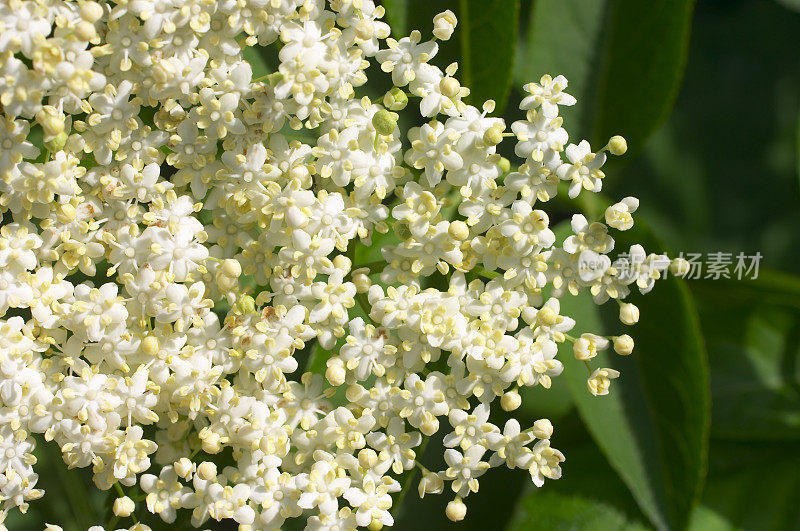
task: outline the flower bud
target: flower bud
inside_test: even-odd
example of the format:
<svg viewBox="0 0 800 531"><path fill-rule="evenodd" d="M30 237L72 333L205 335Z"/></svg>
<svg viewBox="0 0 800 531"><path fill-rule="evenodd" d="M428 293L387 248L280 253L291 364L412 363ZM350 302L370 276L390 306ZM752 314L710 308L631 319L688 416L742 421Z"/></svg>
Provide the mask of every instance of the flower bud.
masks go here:
<svg viewBox="0 0 800 531"><path fill-rule="evenodd" d="M451 521L456 522L463 520L466 516L467 508L463 502L460 497L457 497L446 505L446 515Z"/></svg>
<svg viewBox="0 0 800 531"><path fill-rule="evenodd" d="M97 2L91 1L84 1L80 6L80 15L83 20L88 22L93 23L99 20L103 15L103 9Z"/></svg>
<svg viewBox="0 0 800 531"><path fill-rule="evenodd" d="M208 481L214 480L217 475L217 466L213 462L207 461L203 461L197 468L197 475L200 479Z"/></svg>
<svg viewBox="0 0 800 531"><path fill-rule="evenodd" d="M209 454L215 454L219 453L222 449L222 444L221 437L218 433L208 430L210 431L205 431L201 438L201 444L203 451ZM198 470L199 473L199 467Z"/></svg>
<svg viewBox="0 0 800 531"><path fill-rule="evenodd" d="M86 41L87 42L91 41L97 37L97 33L94 24L90 22L86 21L81 21L76 24L75 29L75 33L78 38L82 41Z"/></svg>
<svg viewBox="0 0 800 531"><path fill-rule="evenodd" d="M36 120L41 126L44 132L44 141L47 142L54 139L65 130L65 118L62 112L50 105L44 105L41 109L35 116Z"/></svg>
<svg viewBox="0 0 800 531"><path fill-rule="evenodd" d="M248 295L243 295L237 302L236 304L239 310L244 314L251 313L255 313L255 301L253 297Z"/></svg>
<svg viewBox="0 0 800 531"><path fill-rule="evenodd" d="M145 336L142 340L141 344L141 348L143 353L148 356L156 356L160 350L160 346L158 338L154 336Z"/></svg>
<svg viewBox="0 0 800 531"><path fill-rule="evenodd" d="M358 20L354 26L355 32L357 38L363 41L367 41L373 38L375 34L375 29L374 22L367 18L363 18Z"/></svg>
<svg viewBox="0 0 800 531"><path fill-rule="evenodd" d="M385 109L381 109L375 113L372 119L372 124L379 135L390 136L394 132L397 127L397 122L398 116L397 114Z"/></svg>
<svg viewBox="0 0 800 531"><path fill-rule="evenodd" d="M194 463L185 456L178 461L173 464L173 467L178 476L184 479L188 479L190 475L194 473L195 467Z"/></svg>
<svg viewBox="0 0 800 531"><path fill-rule="evenodd" d="M444 41L449 40L452 35L457 24L457 17L451 10L447 10L435 16L433 20L434 26L433 33L435 37Z"/></svg>
<svg viewBox="0 0 800 531"><path fill-rule="evenodd" d="M502 156L498 162L498 166L502 172L504 174L510 171L511 167L510 161L506 158Z"/></svg>
<svg viewBox="0 0 800 531"><path fill-rule="evenodd" d="M631 354L634 348L634 343L633 339L630 335L625 334L615 337L613 341L613 347L616 353L620 355L626 356Z"/></svg>
<svg viewBox="0 0 800 531"><path fill-rule="evenodd" d="M332 262L335 268L347 272L349 272L352 267L352 260L348 257L342 254L335 256Z"/></svg>
<svg viewBox="0 0 800 531"><path fill-rule="evenodd" d="M469 229L467 225L463 221L457 220L452 222L451 222L448 228L448 234L453 238L460 241L465 239L469 237Z"/></svg>
<svg viewBox="0 0 800 531"><path fill-rule="evenodd" d="M350 403L354 403L358 402L362 398L364 394L364 388L357 384L353 384L348 386L345 392L346 397Z"/></svg>
<svg viewBox="0 0 800 531"><path fill-rule="evenodd" d="M628 325L633 325L637 323L639 319L639 309L634 304L630 303L622 303L620 306L619 318L622 323Z"/></svg>
<svg viewBox="0 0 800 531"><path fill-rule="evenodd" d="M365 448L359 451L358 456L359 465L363 468L370 469L377 464L378 460L378 456L374 449L369 448Z"/></svg>
<svg viewBox="0 0 800 531"><path fill-rule="evenodd" d="M372 282L368 275L368 270L365 268L361 268L352 273L352 281L356 288L357 293L367 293L372 284Z"/></svg>
<svg viewBox="0 0 800 531"><path fill-rule="evenodd" d="M325 374L326 379L332 386L339 386L344 384L346 377L346 372L343 366L342 360L337 358L328 360L327 368Z"/></svg>
<svg viewBox="0 0 800 531"><path fill-rule="evenodd" d="M68 134L64 131L62 131L55 136L55 137L48 141L44 143L45 148L52 153L62 150L66 144L68 139Z"/></svg>
<svg viewBox="0 0 800 531"><path fill-rule="evenodd" d="M130 516L134 512L135 508L135 504L132 499L126 496L115 499L113 506L113 514L119 517L124 518Z"/></svg>
<svg viewBox="0 0 800 531"><path fill-rule="evenodd" d="M493 126L486 130L483 136L483 141L486 145L491 146L495 146L501 143L503 139L503 129L499 126Z"/></svg>
<svg viewBox="0 0 800 531"><path fill-rule="evenodd" d="M393 111L403 110L408 105L408 97L404 91L397 87L395 87L386 93L383 99L383 103L386 108Z"/></svg>
<svg viewBox="0 0 800 531"><path fill-rule="evenodd" d="M383 523L380 519L376 518L373 518L369 525L368 524L367 529L370 531L379 531L384 527Z"/></svg>
<svg viewBox="0 0 800 531"><path fill-rule="evenodd" d="M608 145L608 150L614 155L623 155L627 150L627 145L626 141L623 137L619 135L615 135L609 140Z"/></svg>
<svg viewBox="0 0 800 531"><path fill-rule="evenodd" d="M519 408L521 404L521 397L516 390L512 390L505 393L501 398L501 406L504 411L513 411Z"/></svg>
<svg viewBox="0 0 800 531"><path fill-rule="evenodd" d="M241 266L237 260L233 259L226 259L221 263L220 267L220 271L226 276L234 278L238 278L241 274L242 270Z"/></svg>
<svg viewBox="0 0 800 531"><path fill-rule="evenodd" d="M551 438L554 430L552 423L547 419L538 419L534 424L532 431L533 435L537 438L542 440Z"/></svg>

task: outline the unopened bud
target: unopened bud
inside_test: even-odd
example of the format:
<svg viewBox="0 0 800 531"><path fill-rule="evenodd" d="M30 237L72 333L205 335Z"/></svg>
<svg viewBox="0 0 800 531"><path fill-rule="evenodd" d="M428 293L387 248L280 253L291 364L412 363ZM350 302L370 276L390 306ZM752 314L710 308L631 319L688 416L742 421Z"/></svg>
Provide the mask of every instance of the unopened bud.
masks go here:
<svg viewBox="0 0 800 531"><path fill-rule="evenodd" d="M346 372L340 359L330 359L325 374L326 379L332 386L339 386L345 383Z"/></svg>
<svg viewBox="0 0 800 531"><path fill-rule="evenodd" d="M197 476L203 480L210 481L216 478L217 474L217 466L213 462L207 461L203 461L197 468Z"/></svg>
<svg viewBox="0 0 800 531"><path fill-rule="evenodd" d="M44 105L41 109L35 116L36 120L41 126L44 132L44 140L48 141L53 139L65 130L65 116L57 109L50 105Z"/></svg>
<svg viewBox="0 0 800 531"><path fill-rule="evenodd" d="M624 334L623 335L615 337L613 341L613 347L616 353L620 355L626 356L631 354L634 348L634 340L630 335Z"/></svg>
<svg viewBox="0 0 800 531"><path fill-rule="evenodd" d="M93 1L84 1L80 6L80 12L81 18L85 21L92 23L96 22L102 17L103 13L103 8L97 3Z"/></svg>
<svg viewBox="0 0 800 531"><path fill-rule="evenodd" d="M233 259L226 259L221 263L220 270L225 276L233 278L237 278L241 275L242 271L241 265L237 260Z"/></svg>
<svg viewBox="0 0 800 531"><path fill-rule="evenodd" d="M408 105L408 97L402 89L395 87L386 93L383 99L383 103L386 108L393 111L403 110Z"/></svg>
<svg viewBox="0 0 800 531"><path fill-rule="evenodd" d="M540 419L535 422L532 430L532 434L538 439L551 439L554 429L552 423L547 419Z"/></svg>
<svg viewBox="0 0 800 531"><path fill-rule="evenodd" d="M381 109L375 113L372 119L372 124L379 135L390 136L394 132L397 127L397 122L398 116L397 114L385 109Z"/></svg>
<svg viewBox="0 0 800 531"><path fill-rule="evenodd" d="M498 166L504 174L510 171L511 167L510 161L506 158L502 156L498 162Z"/></svg>
<svg viewBox="0 0 800 531"><path fill-rule="evenodd" d="M66 144L68 139L68 134L64 131L62 131L54 137L48 141L44 142L44 145L47 150L52 153L62 150Z"/></svg>
<svg viewBox="0 0 800 531"><path fill-rule="evenodd" d="M356 288L357 293L367 293L372 284L372 282L367 273L369 271L365 268L357 270L352 275L352 281Z"/></svg>
<svg viewBox="0 0 800 531"><path fill-rule="evenodd" d="M456 497L453 501L449 502L446 507L446 515L451 521L456 522L463 520L466 517L467 507L459 497Z"/></svg>
<svg viewBox="0 0 800 531"><path fill-rule="evenodd" d="M94 24L90 22L86 21L81 21L76 24L75 29L75 34L80 40L88 42L91 41L97 37L97 33Z"/></svg>
<svg viewBox="0 0 800 531"><path fill-rule="evenodd" d="M352 260L348 257L344 255L340 254L340 255L335 256L332 262L335 268L347 272L349 272L352 267Z"/></svg>
<svg viewBox="0 0 800 531"><path fill-rule="evenodd" d="M448 228L448 234L453 238L460 241L464 240L469 237L469 229L466 223L457 219L456 221L451 222Z"/></svg>
<svg viewBox="0 0 800 531"><path fill-rule="evenodd" d="M201 444L203 451L209 454L215 454L219 453L222 449L222 445L221 436L215 432L211 431L207 431L203 437L201 437ZM215 470L215 475L216 473L216 467ZM198 470L199 473L199 467Z"/></svg>
<svg viewBox="0 0 800 531"><path fill-rule="evenodd" d="M141 348L143 353L148 356L155 356L159 352L160 348L159 340L154 336L147 336L142 339Z"/></svg>
<svg viewBox="0 0 800 531"><path fill-rule="evenodd" d="M244 314L251 313L255 313L255 301L253 297L248 295L243 295L237 302L238 309Z"/></svg>
<svg viewBox="0 0 800 531"><path fill-rule="evenodd" d="M513 411L519 408L521 404L522 399L518 392L514 390L505 393L501 398L501 406L503 410L508 412Z"/></svg>
<svg viewBox="0 0 800 531"><path fill-rule="evenodd" d="M612 154L617 156L622 155L627 151L627 142L623 137L619 135L615 135L609 140L608 145L608 149Z"/></svg>
<svg viewBox="0 0 800 531"><path fill-rule="evenodd" d="M363 468L367 469L371 469L378 461L378 456L374 449L366 448L359 451L358 456L359 465Z"/></svg>
<svg viewBox="0 0 800 531"><path fill-rule="evenodd" d="M639 309L634 304L630 303L624 303L620 305L619 319L622 323L628 325L633 325L637 323L639 319Z"/></svg>
<svg viewBox="0 0 800 531"><path fill-rule="evenodd" d="M185 456L178 461L173 464L173 467L178 476L184 479L188 479L190 475L194 472L195 468L194 463Z"/></svg>
<svg viewBox="0 0 800 531"><path fill-rule="evenodd" d="M119 517L124 518L130 516L134 512L135 508L135 504L132 499L126 496L115 499L113 506L113 514Z"/></svg>
<svg viewBox="0 0 800 531"><path fill-rule="evenodd" d="M436 38L443 40L448 40L452 35L457 24L457 17L451 10L447 10L435 16L433 20L434 26L433 33Z"/></svg>

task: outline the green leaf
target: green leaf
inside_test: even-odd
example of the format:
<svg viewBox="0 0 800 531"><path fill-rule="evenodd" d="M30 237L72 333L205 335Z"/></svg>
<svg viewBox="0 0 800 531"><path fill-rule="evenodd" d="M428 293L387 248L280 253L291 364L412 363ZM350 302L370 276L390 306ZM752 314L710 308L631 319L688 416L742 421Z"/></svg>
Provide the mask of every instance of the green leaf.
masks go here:
<svg viewBox="0 0 800 531"><path fill-rule="evenodd" d="M461 52L460 73L461 82L471 89L469 99L473 105L480 106L485 101L491 99L496 100L498 112L502 112L507 101L513 76L514 62L517 41L520 0L459 0L457 16L459 20L457 31L459 35Z"/></svg>
<svg viewBox="0 0 800 531"><path fill-rule="evenodd" d="M778 3L789 9L796 11L800 11L800 0L777 0Z"/></svg>
<svg viewBox="0 0 800 531"><path fill-rule="evenodd" d="M713 377L711 386L713 410L712 438L765 441L800 440L800 378L798 374L798 360L800 356L800 309L796 305L800 297L800 278L788 275L778 275L763 271L757 280L708 281L690 284L696 297L707 344Z"/></svg>
<svg viewBox="0 0 800 531"><path fill-rule="evenodd" d="M382 0L381 4L385 9L386 13L384 19L391 27L393 37L400 38L407 33L406 29L408 13L408 0Z"/></svg>
<svg viewBox="0 0 800 531"><path fill-rule="evenodd" d="M443 69L452 61L458 61L459 69L456 75L460 82L472 91L466 100L479 107L487 100L492 99L497 103L497 113L502 113L508 99L512 83L519 28L520 0L430 0L423 2L419 0L384 0L382 4L386 9L386 20L392 27L393 36L399 38L415 29L421 31L424 40L431 38L434 16L448 9L456 13L458 23L453 38L445 42L439 42L439 52L432 62Z"/></svg>
<svg viewBox="0 0 800 531"><path fill-rule="evenodd" d="M800 179L800 113L798 116L796 132L795 147L796 145L796 173L798 178ZM798 0L798 5L800 8L800 0Z"/></svg>
<svg viewBox="0 0 800 531"><path fill-rule="evenodd" d="M647 528L637 523L630 522L625 515L613 507L587 498L543 489L531 493L521 500L517 508L515 516L507 529L511 531L530 531L542 529L552 529L582 531L591 531L630 530L643 531Z"/></svg>
<svg viewBox="0 0 800 531"><path fill-rule="evenodd" d="M573 120L570 132L575 136L589 136L598 148L615 134L623 134L633 152L641 149L649 136L661 125L672 109L681 84L687 56L694 0L656 0L645 2L638 0L539 0L536 4L522 52L524 59L520 67L521 82L536 81L545 73L566 75L570 82L568 91L580 100L575 108L564 111L567 125Z"/></svg>
<svg viewBox="0 0 800 531"><path fill-rule="evenodd" d="M591 112L594 84L593 79L597 74L597 66L601 49L604 15L609 0L536 0L528 29L519 48L519 59L515 74L515 84L522 86L529 82L537 82L544 74L563 75L569 80L568 92L578 98L578 103L570 107L561 107L560 111L571 137L588 136L587 116L592 116Z"/></svg>
<svg viewBox="0 0 800 531"><path fill-rule="evenodd" d="M641 149L652 132L661 125L670 113L680 88L688 52L694 0L616 0L612 5L607 19L608 35L603 65L599 79L593 140L601 143L615 134L622 134L628 141L629 146L635 151Z"/></svg>
<svg viewBox="0 0 800 531"><path fill-rule="evenodd" d="M796 444L758 443L718 443L712 446L710 469L701 509L694 514L689 529L693 531L751 530L755 531L796 529L800 518L800 507L797 503L797 493L800 489L800 476L797 471L800 464Z"/></svg>
<svg viewBox="0 0 800 531"><path fill-rule="evenodd" d="M565 366L564 376L572 391L577 408L589 431L653 525L659 529L684 528L700 493L705 470L709 415L708 367L698 319L691 295L682 279L669 278L659 281L649 294L629 298L642 310L639 324L627 331L634 337L637 347L632 356L623 358L608 350L592 360L592 367L610 367L621 371L621 377L613 382L610 396L592 397L586 389L587 370L566 348L560 357ZM562 298L562 312L578 321L573 335L589 332L617 335L623 331L617 320L616 306L598 311L588 296ZM642 242L649 251L658 249L652 238L640 228L617 237L619 249L626 249L629 237Z"/></svg>

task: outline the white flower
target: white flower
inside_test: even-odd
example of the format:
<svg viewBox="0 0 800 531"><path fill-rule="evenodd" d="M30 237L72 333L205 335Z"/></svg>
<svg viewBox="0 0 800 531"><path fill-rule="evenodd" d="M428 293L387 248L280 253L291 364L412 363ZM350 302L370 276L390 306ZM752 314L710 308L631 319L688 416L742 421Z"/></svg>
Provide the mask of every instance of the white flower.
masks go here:
<svg viewBox="0 0 800 531"><path fill-rule="evenodd" d="M631 197L626 197L621 201L608 207L605 212L605 220L608 225L619 230L629 230L633 225L633 219L631 214L635 212L639 205L638 199Z"/></svg>
<svg viewBox="0 0 800 531"><path fill-rule="evenodd" d="M594 192L599 192L602 188L602 179L606 176L600 169L605 162L607 156L603 153L592 153L589 143L583 139L579 145L571 144L566 148L566 153L569 163L564 163L558 167L557 174L563 180L571 181L569 189L569 196L574 199L580 192L582 188Z"/></svg>
<svg viewBox="0 0 800 531"><path fill-rule="evenodd" d="M576 103L576 99L572 96L563 91L567 86L568 82L564 76L560 75L553 78L548 75L544 75L541 79L539 83L530 83L524 86L525 91L531 94L526 96L520 104L520 108L524 110L535 109L541 106L542 112L546 118L554 119L558 114L558 105L572 106Z"/></svg>
<svg viewBox="0 0 800 531"><path fill-rule="evenodd" d="M454 144L460 136L455 131L449 130L437 120L419 127L412 128L408 135L412 147L406 152L405 157L406 162L415 168L425 170L425 176L430 187L434 186L439 183L445 170L457 170L461 168L463 163L462 156L454 149Z"/></svg>
<svg viewBox="0 0 800 531"><path fill-rule="evenodd" d="M441 473L445 479L452 481L451 486L452 490L459 496L465 496L472 492L477 492L479 484L477 478L484 474L490 466L489 463L481 460L486 450L482 445L474 445L464 452L463 454L453 449L446 450L444 455L446 463L448 467L445 471Z"/></svg>

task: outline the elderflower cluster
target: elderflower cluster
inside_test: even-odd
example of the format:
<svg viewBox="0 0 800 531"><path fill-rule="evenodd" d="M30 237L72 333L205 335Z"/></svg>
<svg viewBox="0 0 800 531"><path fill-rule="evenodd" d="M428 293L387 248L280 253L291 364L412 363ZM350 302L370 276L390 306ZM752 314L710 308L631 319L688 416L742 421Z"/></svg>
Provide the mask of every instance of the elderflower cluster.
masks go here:
<svg viewBox="0 0 800 531"><path fill-rule="evenodd" d="M554 429L546 418L526 427L513 419L495 426L492 412L519 408L521 387L551 386L562 371L557 345L571 341L576 358L588 362L610 344L622 355L634 349L631 336L567 335L576 322L561 312L559 298L589 290L597 302L619 300L621 322L635 324L639 309L624 300L633 284L646 293L669 262L636 246L616 260L610 229L628 230L639 202L629 197L607 209L604 222L574 215L569 238L558 242L542 204L555 197L563 180L570 196L601 190L606 153L622 154L627 147L620 136L598 151L584 141L570 144L558 110L575 102L562 75L528 84L520 107L528 114L508 131L490 101L477 108L464 102L470 91L456 79L456 63L442 70L431 62L458 24L452 11L436 16L428 41L417 31L396 41L373 0L115 0L8 0L0 6L0 484L0 519L44 495L37 483L35 445L57 445L68 468L91 468L96 488L122 491L112 507L116 520L141 530L149 527L133 518L189 519L197 528L212 520L234 519L243 531L278 529L287 519L304 518L307 530L391 526L394 495L411 470L421 468L419 495L450 492L447 516L463 519L466 499L489 468L503 465L527 471L536 485L560 477L563 455L549 444ZM421 461L423 440L439 432L444 435L444 470L428 470ZM586 386L595 395L607 394L616 370L593 366ZM376 96L365 85L367 74L389 78L394 88ZM255 78L248 53L274 62L274 72ZM516 137L517 167L497 154L505 137ZM401 131L401 114L422 125Z"/></svg>

